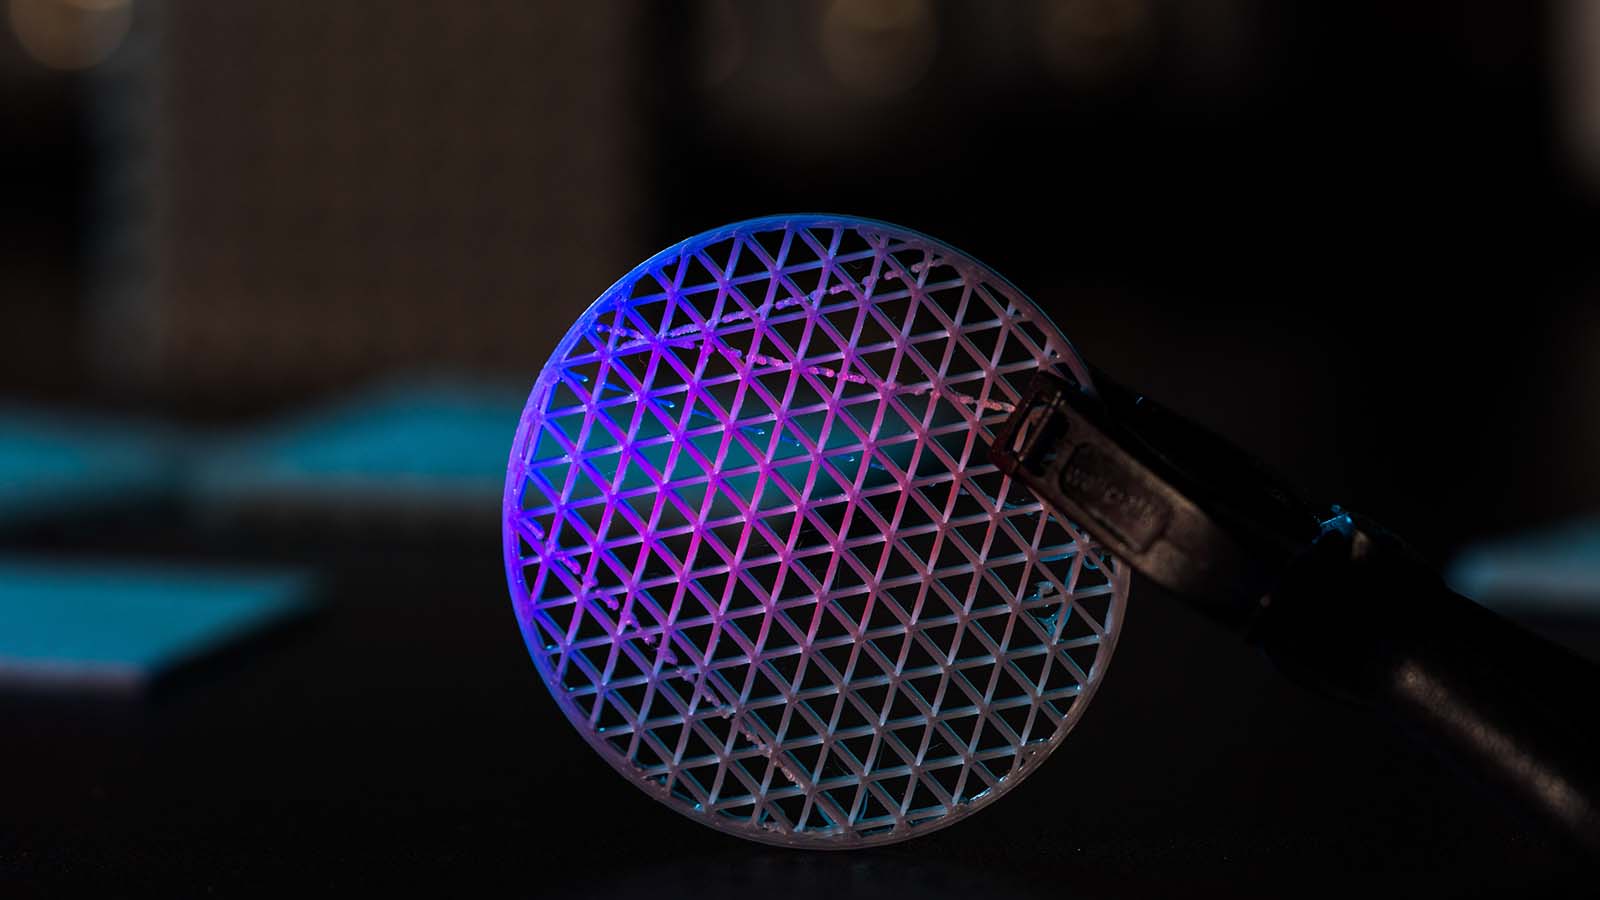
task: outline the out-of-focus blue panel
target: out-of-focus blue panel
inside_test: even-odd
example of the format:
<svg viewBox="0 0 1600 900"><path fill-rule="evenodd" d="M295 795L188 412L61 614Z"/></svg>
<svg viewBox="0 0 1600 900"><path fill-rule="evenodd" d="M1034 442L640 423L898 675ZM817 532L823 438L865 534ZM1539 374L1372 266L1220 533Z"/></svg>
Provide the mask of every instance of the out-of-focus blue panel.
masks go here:
<svg viewBox="0 0 1600 900"><path fill-rule="evenodd" d="M389 385L363 392L325 408L295 416L224 443L201 464L194 483L195 498L205 505L240 503L274 506L410 507L420 509L439 506L480 510L489 519L498 508L512 435L526 397L525 388L438 380Z"/></svg>
<svg viewBox="0 0 1600 900"><path fill-rule="evenodd" d="M121 563L0 559L0 680L125 688L137 687L164 670L309 609L312 581L305 573L187 568Z"/></svg>
<svg viewBox="0 0 1600 900"><path fill-rule="evenodd" d="M178 472L177 445L168 432L158 426L0 407L0 526L98 509L154 497L175 488Z"/></svg>
<svg viewBox="0 0 1600 900"><path fill-rule="evenodd" d="M1469 547L1451 564L1446 575L1454 590L1508 614L1526 613L1600 618L1600 518L1570 523L1551 529Z"/></svg>

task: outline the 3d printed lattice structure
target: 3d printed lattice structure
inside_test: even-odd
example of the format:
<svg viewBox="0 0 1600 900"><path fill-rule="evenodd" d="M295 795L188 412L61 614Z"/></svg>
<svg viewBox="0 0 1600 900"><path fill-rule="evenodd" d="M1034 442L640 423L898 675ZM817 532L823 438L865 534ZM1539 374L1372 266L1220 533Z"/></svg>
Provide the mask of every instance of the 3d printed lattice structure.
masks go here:
<svg viewBox="0 0 1600 900"><path fill-rule="evenodd" d="M740 223L697 236L655 256L610 288L567 333L536 382L514 443L503 510L507 572L518 618L537 668L569 720L619 772L676 810L722 830L776 844L853 848L902 839L948 824L1000 797L1057 746L1081 715L1110 661L1126 598L1127 572L987 462L987 445L1034 372L1044 367L1084 382L1088 373L1060 332L1010 283L951 247L892 225L842 217L785 216Z"/></svg>

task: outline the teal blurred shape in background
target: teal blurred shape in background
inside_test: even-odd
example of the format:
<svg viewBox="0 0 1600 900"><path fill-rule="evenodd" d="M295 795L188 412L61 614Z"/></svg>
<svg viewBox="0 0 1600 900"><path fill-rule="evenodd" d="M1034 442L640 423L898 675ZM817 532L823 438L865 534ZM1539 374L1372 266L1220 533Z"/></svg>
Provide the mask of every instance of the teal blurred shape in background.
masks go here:
<svg viewBox="0 0 1600 900"><path fill-rule="evenodd" d="M0 684L135 692L183 663L195 661L244 638L309 612L313 607L313 578L301 572L81 560L10 559L0 559Z"/></svg>
<svg viewBox="0 0 1600 900"><path fill-rule="evenodd" d="M180 437L170 429L154 423L8 407L0 409L0 528L38 521L164 498L176 491L180 469Z"/></svg>
<svg viewBox="0 0 1600 900"><path fill-rule="evenodd" d="M219 441L198 465L188 489L195 504L208 511L269 508L293 512L322 511L464 514L493 521L503 486L511 439L526 397L527 387L442 378L389 382L358 391L309 412L299 413Z"/></svg>

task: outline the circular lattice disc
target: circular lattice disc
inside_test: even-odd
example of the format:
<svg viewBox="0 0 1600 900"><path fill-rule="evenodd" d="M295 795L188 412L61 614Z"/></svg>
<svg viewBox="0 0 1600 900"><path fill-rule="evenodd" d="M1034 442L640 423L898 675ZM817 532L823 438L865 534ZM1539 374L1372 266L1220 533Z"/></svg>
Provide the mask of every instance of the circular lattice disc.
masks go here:
<svg viewBox="0 0 1600 900"><path fill-rule="evenodd" d="M1122 616L1127 574L987 461L987 445L1035 371L1045 368L1085 382L1088 373L1060 332L1012 284L949 246L888 224L840 217L789 216L740 223L697 236L651 258L609 289L566 334L532 390L511 454L504 510L505 555L516 612L538 670L567 717L613 767L659 800L705 824L749 838L791 845L847 848L898 840L942 827L997 799L1053 750L1080 717L1109 662Z"/></svg>

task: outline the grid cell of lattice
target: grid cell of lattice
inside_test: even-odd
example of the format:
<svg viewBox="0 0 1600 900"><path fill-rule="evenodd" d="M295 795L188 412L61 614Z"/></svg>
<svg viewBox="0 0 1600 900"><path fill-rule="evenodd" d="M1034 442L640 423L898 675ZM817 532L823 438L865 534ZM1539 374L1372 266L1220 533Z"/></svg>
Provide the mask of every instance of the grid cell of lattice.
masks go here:
<svg viewBox="0 0 1600 900"><path fill-rule="evenodd" d="M567 333L533 388L512 452L505 504L506 560L517 612L536 665L566 715L616 769L677 810L721 829L772 843L850 847L901 839L949 823L994 800L1057 745L1078 719L1110 660L1126 594L1127 576L1074 525L1054 516L985 460L988 442L1041 367L1085 382L1088 375L1069 344L1032 303L1004 279L946 245L883 223L827 217L784 217L747 222L698 236L653 257L607 291Z"/></svg>

